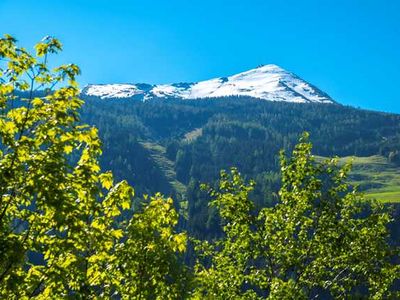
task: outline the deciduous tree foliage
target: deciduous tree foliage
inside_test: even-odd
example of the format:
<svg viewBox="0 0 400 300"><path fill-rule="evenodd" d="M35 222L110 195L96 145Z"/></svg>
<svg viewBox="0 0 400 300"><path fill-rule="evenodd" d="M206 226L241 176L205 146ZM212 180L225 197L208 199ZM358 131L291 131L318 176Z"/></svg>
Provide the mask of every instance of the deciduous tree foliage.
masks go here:
<svg viewBox="0 0 400 300"><path fill-rule="evenodd" d="M14 37L6 36L0 40L1 67L0 72L0 135L1 139L0 170L0 298L19 299L34 297L45 299L70 297L83 298L94 298L113 294L129 298L135 288L127 288L127 280L132 279L143 295L161 294L174 290L168 283L174 280L174 276L169 274L169 263L176 263L176 253L185 251L185 234L175 234L173 228L177 219L170 200L163 199L160 195L151 199L143 211L134 215L127 228L123 228L123 222L116 222L122 211L130 209L133 190L125 181L114 184L111 173L101 173L97 157L101 154L100 143L96 129L79 123L78 109L82 106L75 78L79 73L79 68L73 64L61 66L51 71L48 66L48 56L61 50L61 45L58 40L48 37L36 45L36 55L32 55L26 50L17 46ZM28 97L20 99L15 96L16 89L27 92ZM43 96L35 97L37 89L44 91ZM146 257L150 257L154 263L149 264ZM125 268L130 268L127 272L120 272ZM135 256L138 252L145 257ZM163 218L157 220L156 214ZM143 269L147 276L142 276Z"/></svg>
<svg viewBox="0 0 400 300"><path fill-rule="evenodd" d="M189 283L189 274L187 269L182 263L182 257L177 256L177 253L183 253L186 249L186 242L187 238L185 233L181 233L175 234L173 228L177 225L179 216L173 205L172 198L164 199L160 194L157 194L151 198L148 204L144 205L141 213L135 214L128 224L127 231L128 239L122 243L118 244L116 252L117 262L117 268L113 274L117 278L124 279L116 284L118 292L128 299L136 298L149 299L178 299L187 294Z"/></svg>
<svg viewBox="0 0 400 300"><path fill-rule="evenodd" d="M331 159L318 164L311 153L311 147L306 134L295 148L290 159L281 154L282 187L279 193L279 203L271 208L264 208L258 214L254 210L248 194L253 190L253 183L245 183L236 169L232 169L230 173L223 172L218 190L212 190L213 200L212 204L216 206L224 223L225 237L213 243L205 242L198 245L203 254L196 267L196 278L198 282L195 294L200 298L223 299L268 297L274 299L345 298L353 297L359 294L375 299L395 296L394 283L399 276L399 266L393 264L393 260L398 253L388 245L389 235L387 227L392 219L381 203L364 199L345 182L351 165L339 167L336 159Z"/></svg>

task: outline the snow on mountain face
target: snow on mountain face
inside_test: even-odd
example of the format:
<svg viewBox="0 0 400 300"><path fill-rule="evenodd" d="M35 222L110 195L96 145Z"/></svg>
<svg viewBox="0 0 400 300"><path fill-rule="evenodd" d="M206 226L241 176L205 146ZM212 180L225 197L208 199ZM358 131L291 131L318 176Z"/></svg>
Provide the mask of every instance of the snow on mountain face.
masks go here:
<svg viewBox="0 0 400 300"><path fill-rule="evenodd" d="M334 101L326 94L297 76L275 65L266 65L228 77L217 78L195 83L167 84L158 85L132 84L121 84L89 85L81 92L85 95L99 97L103 99L112 98L126 98L139 97L139 99L146 100L154 98L170 98L193 99L199 99L232 96L245 96L272 101L280 101L302 103L334 103Z"/></svg>
<svg viewBox="0 0 400 300"><path fill-rule="evenodd" d="M128 98L138 94L143 94L143 92L134 85L126 84L105 84L103 85L90 85L86 87L84 93L91 96L96 96L102 98Z"/></svg>

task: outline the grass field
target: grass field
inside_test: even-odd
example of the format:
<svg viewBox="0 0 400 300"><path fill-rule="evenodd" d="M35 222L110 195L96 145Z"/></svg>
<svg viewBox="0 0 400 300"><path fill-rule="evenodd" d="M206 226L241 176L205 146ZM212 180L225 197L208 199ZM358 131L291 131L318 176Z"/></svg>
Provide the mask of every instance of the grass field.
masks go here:
<svg viewBox="0 0 400 300"><path fill-rule="evenodd" d="M375 155L377 156L363 157L343 157L339 159L340 163L343 163L347 161L352 161L353 168L348 181L357 186L359 191L364 193L369 198L374 198L384 202L400 202L400 167L388 162L386 158Z"/></svg>

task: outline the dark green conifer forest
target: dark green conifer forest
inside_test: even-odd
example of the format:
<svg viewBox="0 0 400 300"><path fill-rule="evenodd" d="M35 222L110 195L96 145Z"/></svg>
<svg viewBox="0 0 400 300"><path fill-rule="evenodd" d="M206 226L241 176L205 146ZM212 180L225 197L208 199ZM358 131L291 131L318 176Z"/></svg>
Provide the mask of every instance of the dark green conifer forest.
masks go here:
<svg viewBox="0 0 400 300"><path fill-rule="evenodd" d="M280 186L279 150L284 149L290 151L298 141L299 136L305 131L309 132L314 146L314 154L322 156L362 156L381 155L389 159L400 147L400 115L357 109L336 104L299 104L263 101L249 98L225 98L190 100L165 99L142 102L124 99L98 99L94 97L86 97L81 116L84 121L99 128L103 146L103 154L101 162L104 169L111 170L118 179L126 179L135 186L138 193L153 193L157 191L188 201L189 227L195 234L204 237L212 236L218 232L218 220L208 205L209 197L199 189L201 183L217 183L220 170L236 166L244 176L258 182L252 194L258 208L275 204Z"/></svg>

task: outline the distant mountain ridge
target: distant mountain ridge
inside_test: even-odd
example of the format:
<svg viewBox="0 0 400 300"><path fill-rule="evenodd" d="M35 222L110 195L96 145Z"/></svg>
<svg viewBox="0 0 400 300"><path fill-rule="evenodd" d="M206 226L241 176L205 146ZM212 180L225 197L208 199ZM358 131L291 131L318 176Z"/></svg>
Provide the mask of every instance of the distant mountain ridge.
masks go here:
<svg viewBox="0 0 400 300"><path fill-rule="evenodd" d="M250 97L264 100L273 101L297 103L336 103L331 97L311 84L302 79L296 75L276 65L271 64L267 65L263 65L251 70L227 77L223 77L192 83L181 83L154 85L148 84L91 84L86 86L82 91L82 95L104 99L123 98L135 99L144 101L155 98L194 99L201 99L225 97L237 96Z"/></svg>

